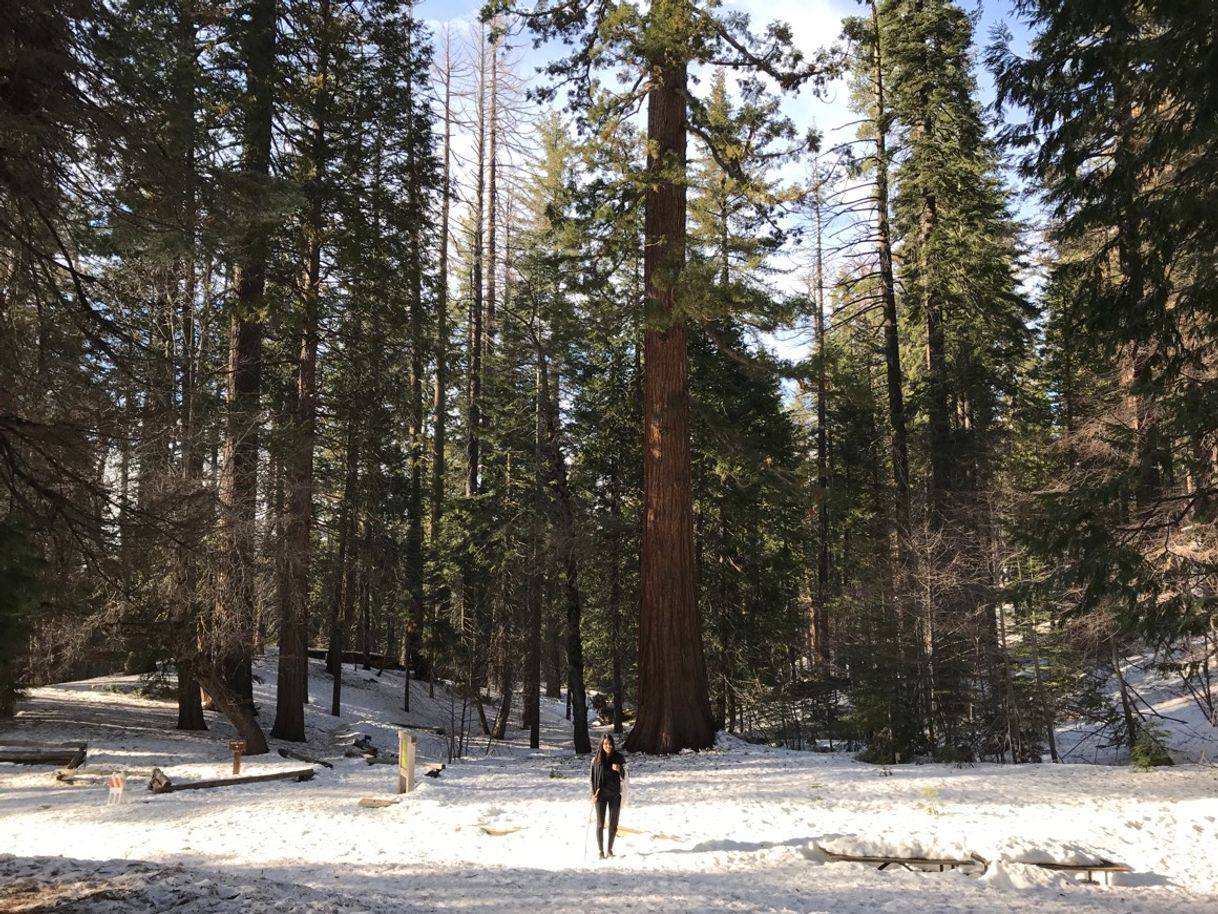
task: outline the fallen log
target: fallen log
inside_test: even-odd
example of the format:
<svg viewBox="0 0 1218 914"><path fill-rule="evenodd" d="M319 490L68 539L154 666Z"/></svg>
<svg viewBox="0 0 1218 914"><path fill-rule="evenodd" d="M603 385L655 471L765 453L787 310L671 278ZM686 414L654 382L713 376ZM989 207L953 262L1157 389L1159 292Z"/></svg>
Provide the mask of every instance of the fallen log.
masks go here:
<svg viewBox="0 0 1218 914"><path fill-rule="evenodd" d="M281 757L297 760L316 765L320 765L330 769L334 767L332 763L321 759L312 757L296 750L284 748L280 748L278 752Z"/></svg>
<svg viewBox="0 0 1218 914"><path fill-rule="evenodd" d="M372 666L397 671L402 671L403 667L397 659L379 654L369 654L368 658ZM362 666L366 655L361 651L343 651L342 656L344 665L351 664ZM328 649L321 648L312 648L307 650L308 658L324 660L328 658Z"/></svg>
<svg viewBox="0 0 1218 914"><path fill-rule="evenodd" d="M108 782L109 778L115 774L125 774L128 779L135 779L151 777L152 769L124 768L113 766L103 766L86 769L57 769L54 775L56 781L74 786L99 786Z"/></svg>
<svg viewBox="0 0 1218 914"><path fill-rule="evenodd" d="M413 725L402 723L398 723L394 725L400 729L415 730L430 733L441 736L446 734L445 728L441 727L417 725Z"/></svg>
<svg viewBox="0 0 1218 914"><path fill-rule="evenodd" d="M258 775L232 777L174 784L161 769L155 768L149 782L149 790L156 794L175 792L194 789L206 789L243 784L283 780L308 781L316 774L314 768L302 769Z"/></svg>
<svg viewBox="0 0 1218 914"><path fill-rule="evenodd" d="M23 748L48 749L87 748L87 741L70 741L48 742L12 739L0 737L0 748L18 747Z"/></svg>
<svg viewBox="0 0 1218 914"><path fill-rule="evenodd" d="M61 766L70 769L78 768L85 763L87 750L82 743L78 748L0 748L0 762L16 764Z"/></svg>

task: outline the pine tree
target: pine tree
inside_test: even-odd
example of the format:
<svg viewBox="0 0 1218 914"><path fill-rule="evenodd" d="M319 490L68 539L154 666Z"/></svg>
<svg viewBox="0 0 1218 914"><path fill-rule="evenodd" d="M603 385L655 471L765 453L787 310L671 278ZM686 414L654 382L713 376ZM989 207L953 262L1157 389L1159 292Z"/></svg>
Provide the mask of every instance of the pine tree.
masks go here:
<svg viewBox="0 0 1218 914"><path fill-rule="evenodd" d="M39 559L27 534L6 517L0 524L0 604L0 718L13 717L17 698L22 698L20 668L33 621L33 613L39 590Z"/></svg>
<svg viewBox="0 0 1218 914"><path fill-rule="evenodd" d="M894 483L897 545L902 568L910 561L911 508L908 436L905 396L905 374L901 360L900 321L898 316L891 222L891 158L889 152L889 133L892 127L892 115L886 89L888 53L880 26L879 9L876 0L871 0L869 19L846 19L843 32L858 46L858 78L864 88L858 106L869 114L867 131L873 144L872 167L874 176L875 246L877 261L878 295L882 304L886 380Z"/></svg>
<svg viewBox="0 0 1218 914"><path fill-rule="evenodd" d="M286 50L299 60L300 98L295 144L297 172L306 203L299 217L298 317L296 323L296 379L287 401L283 450L286 505L278 589L280 650L273 737L297 741L305 740L303 709L307 696L308 593L312 554L314 459L318 391L317 366L321 320L323 255L330 229L326 215L333 201L334 134L342 132L335 106L335 89L346 90L340 44L343 40L330 0L324 0L314 9L312 4L296 6L296 35L305 36L301 47Z"/></svg>
<svg viewBox="0 0 1218 914"><path fill-rule="evenodd" d="M217 703L236 724L250 755L266 753L268 746L253 714L251 656L255 622L254 560L262 372L263 326L265 321L268 244L264 191L269 179L275 98L274 72L278 18L275 0L251 0L247 20L240 22L240 51L245 84L241 102L241 176L246 185L245 211L236 242L233 267L234 304L229 320L229 355L226 426L220 490L220 563L216 588L216 631L220 633L215 675L209 670L196 674Z"/></svg>
<svg viewBox="0 0 1218 914"><path fill-rule="evenodd" d="M704 284L702 319L692 330L694 503L698 529L700 600L711 657L716 726L736 730L742 693L761 701L779 694L790 682L793 665L784 651L771 646L799 643L803 619L798 597L803 522L803 482L793 424L782 408L777 365L745 340L743 321L769 328L787 308L784 299L769 287L769 256L781 249L786 235L778 228L783 211L801 200L802 191L776 182L772 172L797 154L793 125L778 114L778 102L757 82L745 81L738 104L729 100L723 70L713 75L704 111L707 138L697 148L689 216L690 255L685 283Z"/></svg>
<svg viewBox="0 0 1218 914"><path fill-rule="evenodd" d="M1212 5L1197 2L1082 4L1067 9L1039 2L1019 2L1016 9L1036 31L1028 57L1017 59L1000 41L991 51L1002 100L1027 108L1029 123L1008 129L1008 139L1027 150L1022 163L1027 174L1043 181L1053 216L1053 237L1061 254L1060 281L1075 291L1074 324L1097 359L1086 365L1084 352L1068 368L1085 386L1073 385L1065 444L1075 455L1098 435L1116 445L1100 468L1049 496L1043 544L1070 552L1062 584L1083 583L1079 609L1111 608L1124 632L1138 628L1159 635L1204 629L1208 615L1189 580L1201 568L1171 546L1196 521L1212 520L1215 467L1212 376L1215 317L1212 261L1213 206L1218 190L1206 163L1215 153L1213 80L1207 76L1215 45Z"/></svg>

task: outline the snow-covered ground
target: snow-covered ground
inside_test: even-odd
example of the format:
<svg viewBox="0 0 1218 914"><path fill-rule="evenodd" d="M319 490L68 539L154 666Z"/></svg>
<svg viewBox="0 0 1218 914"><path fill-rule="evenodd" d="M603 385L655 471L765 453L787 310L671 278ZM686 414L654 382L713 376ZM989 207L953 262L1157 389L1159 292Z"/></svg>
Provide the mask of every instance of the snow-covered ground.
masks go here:
<svg viewBox="0 0 1218 914"><path fill-rule="evenodd" d="M598 861L589 821L586 759L574 757L561 702L545 703L542 750L530 751L523 730L487 753L485 741L393 806L364 809L360 798L396 798L396 768L342 757L336 734L364 733L381 749L393 749L399 724L448 726L451 698L443 688L429 701L426 683L413 683L411 714L400 711L402 674L345 673L344 718L327 715L329 679L314 665L307 751L335 761L307 783L275 782L153 796L133 777L128 805L106 805L107 787L59 785L51 769L0 765L0 912L328 912L658 911L996 914L1009 911L1211 914L1218 910L1218 768L1202 763L1137 773L1129 768L1081 765L871 767L842 756L753 747L725 735L713 752L629 759L630 785L614 859ZM88 770L162 768L174 782L224 776L230 770L229 726L209 713L209 733L177 733L174 704L136 697L130 679L104 679L37 689L0 733L3 739L89 740ZM985 858L987 871L923 872L831 861L820 851ZM1031 861L1079 862L1101 858L1126 863L1134 872L1094 884L1029 865ZM420 733L422 767L444 759L444 738ZM274 754L247 760L243 774L301 766ZM273 713L273 663L265 662L258 696L268 719Z"/></svg>

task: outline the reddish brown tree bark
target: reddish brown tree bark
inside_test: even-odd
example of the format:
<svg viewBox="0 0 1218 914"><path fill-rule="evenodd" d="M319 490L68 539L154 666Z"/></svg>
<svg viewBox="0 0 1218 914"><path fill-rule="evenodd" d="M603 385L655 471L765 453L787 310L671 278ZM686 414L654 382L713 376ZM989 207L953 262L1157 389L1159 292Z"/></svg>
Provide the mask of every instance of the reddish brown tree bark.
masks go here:
<svg viewBox="0 0 1218 914"><path fill-rule="evenodd" d="M686 61L665 62L648 101L648 188L645 201L645 240L644 279L647 313L644 346L644 511L641 564L641 596L638 718L625 746L632 751L671 753L686 748L698 749L713 746L714 735L696 597L688 404L687 323L676 307L676 294L685 258L686 214ZM679 18L681 0L656 0L652 15L672 21Z"/></svg>

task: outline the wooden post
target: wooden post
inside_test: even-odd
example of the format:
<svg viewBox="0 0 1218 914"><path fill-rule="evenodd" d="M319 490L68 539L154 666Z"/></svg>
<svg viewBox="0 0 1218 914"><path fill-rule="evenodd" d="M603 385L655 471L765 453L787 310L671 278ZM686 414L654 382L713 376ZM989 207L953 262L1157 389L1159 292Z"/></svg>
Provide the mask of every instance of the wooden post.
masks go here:
<svg viewBox="0 0 1218 914"><path fill-rule="evenodd" d="M246 742L241 739L229 740L229 747L233 754L232 771L233 775L239 775L240 773L242 755L246 748Z"/></svg>
<svg viewBox="0 0 1218 914"><path fill-rule="evenodd" d="M415 789L415 771L416 737L404 730L399 730L399 793L407 793Z"/></svg>

